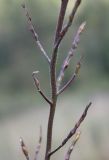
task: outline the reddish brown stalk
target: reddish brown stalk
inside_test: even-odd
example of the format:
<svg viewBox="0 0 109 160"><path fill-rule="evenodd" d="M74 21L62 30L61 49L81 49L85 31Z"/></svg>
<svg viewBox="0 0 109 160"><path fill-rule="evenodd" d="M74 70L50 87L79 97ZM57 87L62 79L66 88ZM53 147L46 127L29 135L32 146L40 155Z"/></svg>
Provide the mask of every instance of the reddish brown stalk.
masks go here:
<svg viewBox="0 0 109 160"><path fill-rule="evenodd" d="M69 133L66 138L62 141L61 145L59 145L56 149L51 152L50 152L48 156L50 157L52 155L64 146L68 141L76 132L79 127L84 120L87 114L87 112L92 103L90 102L86 107L82 115L78 121L75 125L74 127Z"/></svg>
<svg viewBox="0 0 109 160"><path fill-rule="evenodd" d="M56 79L56 64L57 54L58 48L54 48L51 61L50 70L51 85L52 95L52 104L50 106L50 110L48 122L47 134L47 138L46 149L45 160L49 160L50 158L48 155L49 152L51 152L52 140L52 136L53 122L55 113L57 98L57 94Z"/></svg>
<svg viewBox="0 0 109 160"><path fill-rule="evenodd" d="M57 97L57 93L56 78L56 62L57 58L58 46L54 46L54 47L51 60L50 71L51 82L52 96L52 103L50 107L49 119L48 120L47 136L46 152L45 159L48 160L49 160L48 154L51 150L52 140L52 133L53 123L55 112ZM69 0L62 0L61 3L61 7L59 16L58 21L56 32L54 43L55 44L59 36L60 32L62 28L63 23L65 14L68 1Z"/></svg>
<svg viewBox="0 0 109 160"><path fill-rule="evenodd" d="M52 141L52 137L53 123L55 111L56 103L55 103L51 105L50 110L48 122L47 134L47 138L46 149L45 160L49 160L51 158L48 156L49 152L51 152ZM49 140L49 141L48 142L48 140Z"/></svg>
<svg viewBox="0 0 109 160"><path fill-rule="evenodd" d="M58 20L56 31L55 40L55 44L58 39L60 35L61 30L62 28L65 15L67 6L69 0L61 0L61 6Z"/></svg>

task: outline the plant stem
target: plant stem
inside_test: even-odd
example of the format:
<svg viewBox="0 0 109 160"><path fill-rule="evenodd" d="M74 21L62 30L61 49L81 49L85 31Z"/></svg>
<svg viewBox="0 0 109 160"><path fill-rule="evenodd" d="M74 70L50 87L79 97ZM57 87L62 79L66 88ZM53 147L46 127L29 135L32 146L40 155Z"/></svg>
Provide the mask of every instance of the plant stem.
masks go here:
<svg viewBox="0 0 109 160"><path fill-rule="evenodd" d="M66 11L67 5L69 0L61 0L61 6L58 20L57 28L56 29L55 42L56 43L60 35L60 33L62 29L64 19Z"/></svg>
<svg viewBox="0 0 109 160"><path fill-rule="evenodd" d="M48 122L47 136L46 152L45 159L45 160L49 160L50 158L51 157L47 155L51 152L52 139L52 135L53 123L55 111L56 106L56 102L54 105L53 103L50 107L50 110Z"/></svg>
<svg viewBox="0 0 109 160"><path fill-rule="evenodd" d="M57 54L58 48L56 48L54 47L52 56L51 61L50 70L51 82L52 98L52 104L50 106L50 110L48 122L47 136L46 151L45 160L49 160L50 158L50 156L48 156L49 152L51 152L52 140L52 136L53 122L55 113L57 98L57 94L56 79L56 64Z"/></svg>
<svg viewBox="0 0 109 160"><path fill-rule="evenodd" d="M74 127L69 133L67 136L57 148L51 152L50 152L48 156L49 156L49 157L55 153L65 145L68 141L76 132L79 127L84 120L87 114L88 110L92 104L92 102L90 102L86 107L80 118L77 123L76 123Z"/></svg>

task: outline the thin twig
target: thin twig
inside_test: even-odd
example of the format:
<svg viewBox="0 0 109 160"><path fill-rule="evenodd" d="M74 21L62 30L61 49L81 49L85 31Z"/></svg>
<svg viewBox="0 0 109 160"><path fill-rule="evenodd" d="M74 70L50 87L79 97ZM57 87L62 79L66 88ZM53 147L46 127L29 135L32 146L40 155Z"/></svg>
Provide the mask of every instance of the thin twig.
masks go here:
<svg viewBox="0 0 109 160"><path fill-rule="evenodd" d="M26 159L29 160L29 155L28 150L22 138L20 136L20 143L22 151Z"/></svg>
<svg viewBox="0 0 109 160"><path fill-rule="evenodd" d="M22 4L22 7L25 11L28 22L29 26L29 28L33 36L33 38L34 38L37 45L42 53L45 57L49 64L50 64L50 59L47 54L40 41L37 33L36 32L32 23L32 20L30 15L25 5L26 4Z"/></svg>
<svg viewBox="0 0 109 160"><path fill-rule="evenodd" d="M81 132L79 131L78 131L75 136L72 142L72 143L69 148L65 156L65 160L69 160L72 152L74 149L75 145L79 139L80 137Z"/></svg>
<svg viewBox="0 0 109 160"><path fill-rule="evenodd" d="M77 47L80 40L80 35L83 31L85 27L86 23L87 22L83 22L79 27L79 29L78 29L76 34L72 43L72 46L68 53L68 54L63 63L58 77L57 82L57 88L59 89L60 86L64 76L64 74L69 65L70 61L74 54L75 50Z"/></svg>
<svg viewBox="0 0 109 160"><path fill-rule="evenodd" d="M36 148L35 155L35 156L34 160L38 160L38 155L41 147L42 139L42 127L40 125L40 131L38 144Z"/></svg>
<svg viewBox="0 0 109 160"><path fill-rule="evenodd" d="M55 39L55 44L58 39L60 35L61 30L62 28L65 15L67 6L69 0L61 0L61 6L59 16L56 30Z"/></svg>
<svg viewBox="0 0 109 160"><path fill-rule="evenodd" d="M82 56L76 66L76 68L74 73L68 82L57 92L57 95L61 94L66 88L70 86L71 83L73 83L77 76L81 67L81 62Z"/></svg>
<svg viewBox="0 0 109 160"><path fill-rule="evenodd" d="M35 75L40 71L36 71L32 73L32 76L36 87L41 96L51 105L52 103L45 95L42 91L40 87L40 83L38 79L38 78L35 77Z"/></svg>
<svg viewBox="0 0 109 160"><path fill-rule="evenodd" d="M56 149L51 152L50 152L48 156L50 157L52 155L64 146L68 141L76 132L79 127L84 120L87 114L87 112L92 103L90 102L86 107L82 115L78 121L75 125L74 127L69 133L66 138L62 141L61 145L59 145Z"/></svg>

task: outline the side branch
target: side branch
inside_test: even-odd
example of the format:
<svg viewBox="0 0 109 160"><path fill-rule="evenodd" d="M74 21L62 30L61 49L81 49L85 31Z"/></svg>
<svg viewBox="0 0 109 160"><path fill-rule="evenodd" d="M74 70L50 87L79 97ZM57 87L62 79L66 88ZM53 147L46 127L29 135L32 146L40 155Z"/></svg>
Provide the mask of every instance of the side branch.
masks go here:
<svg viewBox="0 0 109 160"><path fill-rule="evenodd" d="M83 22L79 27L79 29L78 29L76 34L72 43L72 46L68 53L68 54L63 63L58 77L57 82L57 88L59 89L60 86L64 76L64 74L69 65L70 61L72 58L74 54L75 50L77 47L80 40L80 36L84 29L86 24L86 22Z"/></svg>
<svg viewBox="0 0 109 160"><path fill-rule="evenodd" d="M76 132L79 127L84 120L87 114L88 110L92 103L90 102L86 107L82 115L78 121L75 125L74 127L69 133L66 138L62 141L61 145L59 145L56 149L49 153L49 156L53 155L53 154L63 147L68 141Z"/></svg>
<svg viewBox="0 0 109 160"><path fill-rule="evenodd" d="M66 88L70 86L71 83L73 83L78 74L81 67L81 58L80 61L77 63L76 68L74 73L68 82L57 92L57 95L61 94Z"/></svg>
<svg viewBox="0 0 109 160"><path fill-rule="evenodd" d="M50 59L47 54L40 41L37 33L36 32L32 23L32 18L31 18L29 13L25 5L26 4L22 4L22 7L25 11L28 22L29 26L29 28L33 36L33 38L34 38L37 45L42 53L45 57L49 64L50 64Z"/></svg>
<svg viewBox="0 0 109 160"><path fill-rule="evenodd" d="M36 71L32 73L32 75L35 85L37 89L40 94L46 101L47 102L51 105L53 103L45 96L40 87L40 83L38 79L38 78L35 77L35 75L40 71Z"/></svg>

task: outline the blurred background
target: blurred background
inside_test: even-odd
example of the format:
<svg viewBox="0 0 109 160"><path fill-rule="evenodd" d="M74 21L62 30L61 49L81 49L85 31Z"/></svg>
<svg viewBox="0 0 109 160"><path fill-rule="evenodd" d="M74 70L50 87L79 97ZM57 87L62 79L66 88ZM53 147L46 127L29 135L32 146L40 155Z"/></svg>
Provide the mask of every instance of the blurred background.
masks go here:
<svg viewBox="0 0 109 160"><path fill-rule="evenodd" d="M109 130L109 57L109 19L108 21L109 13L109 0L89 0L91 1L83 0L83 1L75 17L74 22L68 33L62 42L59 51L57 66L57 74L58 74L60 67L70 48L73 37L79 26L83 21L87 22L86 28L84 32L81 36L81 40L75 55L66 74L64 82L65 83L73 73L75 65L82 53L84 56L80 73L76 81L59 97L54 124L53 143L53 147L56 147L63 139L74 125L80 115L83 111L85 106L92 100L93 104L86 119L80 128L82 132L81 137L72 155L72 159L85 160L87 159L92 160L109 160L109 144L108 140ZM50 96L49 75L49 71L47 63L40 51L35 44L34 40L28 30L28 26L24 11L21 7L22 0L17 1L13 0L0 0L0 159L17 160L26 158L21 153L19 142L19 136L23 137L30 151L31 158L34 158L34 153L36 145L38 141L39 133L39 126L42 125L43 131L43 141L40 159L43 159L45 150L47 121L49 108L37 91L33 84L33 81L31 76L33 71L38 70L40 71L39 76L40 82L43 89L47 96ZM60 3L58 0L25 0L26 4L32 16L33 23L43 45L49 56L51 56L52 51L52 47L59 9ZM67 150L67 149L71 142L71 140L62 150L55 154L54 159L63 159ZM65 19L65 23L72 8L73 2L70 1Z"/></svg>

